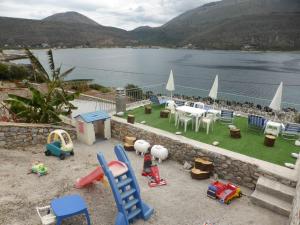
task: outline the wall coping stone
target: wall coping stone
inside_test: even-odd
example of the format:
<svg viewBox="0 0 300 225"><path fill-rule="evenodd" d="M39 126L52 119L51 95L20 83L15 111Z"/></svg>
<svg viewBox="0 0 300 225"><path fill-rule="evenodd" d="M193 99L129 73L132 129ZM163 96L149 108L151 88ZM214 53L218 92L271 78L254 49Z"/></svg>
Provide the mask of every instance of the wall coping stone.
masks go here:
<svg viewBox="0 0 300 225"><path fill-rule="evenodd" d="M238 160L243 161L250 164L258 166L258 170L263 173L273 174L277 177L297 182L298 178L298 169L294 169L294 170L278 165L251 157L215 146L204 143L179 135L174 134L169 132L142 124L138 123L132 124L127 123L126 119L115 116L111 118L117 122L125 124L128 126L132 126L138 128L143 129L149 132L164 136L171 139L175 141L179 141L182 143L192 145L196 148L204 149L209 152L216 153ZM300 168L300 160L297 160L296 168Z"/></svg>
<svg viewBox="0 0 300 225"><path fill-rule="evenodd" d="M74 131L76 130L75 128L70 126L66 127L65 126L63 127L58 125L44 124L28 123L22 123L6 122L0 122L0 127L24 127L29 128L27 127L38 128L55 128L59 129L74 130Z"/></svg>

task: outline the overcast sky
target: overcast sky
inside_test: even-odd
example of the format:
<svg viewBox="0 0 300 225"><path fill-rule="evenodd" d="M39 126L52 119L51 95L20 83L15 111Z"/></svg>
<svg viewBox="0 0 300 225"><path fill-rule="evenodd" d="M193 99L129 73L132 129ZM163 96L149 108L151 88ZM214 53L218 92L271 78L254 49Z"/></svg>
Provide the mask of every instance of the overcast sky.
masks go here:
<svg viewBox="0 0 300 225"><path fill-rule="evenodd" d="M103 25L109 26L113 26L129 30L137 27L146 25L153 26L159 26L176 16L188 10L212 1L214 0L0 0L0 16L14 17L34 19L41 19L53 14L56 13L68 11L76 11L85 15Z"/></svg>

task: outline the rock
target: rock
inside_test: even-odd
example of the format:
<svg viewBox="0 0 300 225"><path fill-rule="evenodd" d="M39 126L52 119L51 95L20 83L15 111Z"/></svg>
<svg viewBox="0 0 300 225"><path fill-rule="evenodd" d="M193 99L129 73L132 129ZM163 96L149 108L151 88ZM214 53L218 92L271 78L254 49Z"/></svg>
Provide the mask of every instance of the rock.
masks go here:
<svg viewBox="0 0 300 225"><path fill-rule="evenodd" d="M183 167L184 169L189 170L192 168L192 165L186 161L185 160Z"/></svg>
<svg viewBox="0 0 300 225"><path fill-rule="evenodd" d="M124 116L124 112L119 112L115 114L118 116L123 117Z"/></svg>
<svg viewBox="0 0 300 225"><path fill-rule="evenodd" d="M214 141L212 144L215 146L218 146L219 144L219 142L218 141Z"/></svg>
<svg viewBox="0 0 300 225"><path fill-rule="evenodd" d="M300 146L300 140L296 140L295 143L296 146Z"/></svg>

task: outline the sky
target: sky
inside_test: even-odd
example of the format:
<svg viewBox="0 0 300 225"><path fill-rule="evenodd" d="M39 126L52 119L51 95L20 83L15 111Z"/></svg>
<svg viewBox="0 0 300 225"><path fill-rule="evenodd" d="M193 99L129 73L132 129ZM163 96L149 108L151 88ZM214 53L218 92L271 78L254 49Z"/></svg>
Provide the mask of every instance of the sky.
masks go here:
<svg viewBox="0 0 300 225"><path fill-rule="evenodd" d="M186 11L197 7L214 0L0 0L0 16L13 17L32 19L42 19L53 14L68 11L76 11L85 15L99 23L106 26L112 26L130 30L140 26L159 26L165 23L171 19Z"/></svg>

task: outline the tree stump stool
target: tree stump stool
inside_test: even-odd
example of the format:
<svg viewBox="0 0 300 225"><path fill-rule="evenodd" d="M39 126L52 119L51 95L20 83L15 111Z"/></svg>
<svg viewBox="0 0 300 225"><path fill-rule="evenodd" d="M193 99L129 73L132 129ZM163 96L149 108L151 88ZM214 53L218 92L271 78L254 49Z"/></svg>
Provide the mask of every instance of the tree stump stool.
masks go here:
<svg viewBox="0 0 300 225"><path fill-rule="evenodd" d="M191 171L191 177L194 179L202 180L203 179L208 179L210 177L210 173L207 171L203 171L199 169L193 168Z"/></svg>
<svg viewBox="0 0 300 225"><path fill-rule="evenodd" d="M133 124L134 124L135 118L135 116L130 114L127 116L127 122Z"/></svg>
<svg viewBox="0 0 300 225"><path fill-rule="evenodd" d="M145 114L151 114L152 112L152 106L150 105L146 105L144 109L145 111L144 110Z"/></svg>
<svg viewBox="0 0 300 225"><path fill-rule="evenodd" d="M241 138L241 136L240 129L236 128L232 128L234 129L230 129L230 136L233 138Z"/></svg>
<svg viewBox="0 0 300 225"><path fill-rule="evenodd" d="M210 174L213 171L214 167L212 162L201 158L196 158L195 161L195 168L200 170L209 172Z"/></svg>
<svg viewBox="0 0 300 225"><path fill-rule="evenodd" d="M124 140L124 149L127 151L132 151L136 150L134 148L134 144L136 140L136 137L134 137L126 136Z"/></svg>
<svg viewBox="0 0 300 225"><path fill-rule="evenodd" d="M169 116L169 112L170 114L169 110L161 110L160 113L160 118L168 118Z"/></svg>
<svg viewBox="0 0 300 225"><path fill-rule="evenodd" d="M264 145L269 147L273 147L275 143L276 137L272 135L265 135L264 144Z"/></svg>

